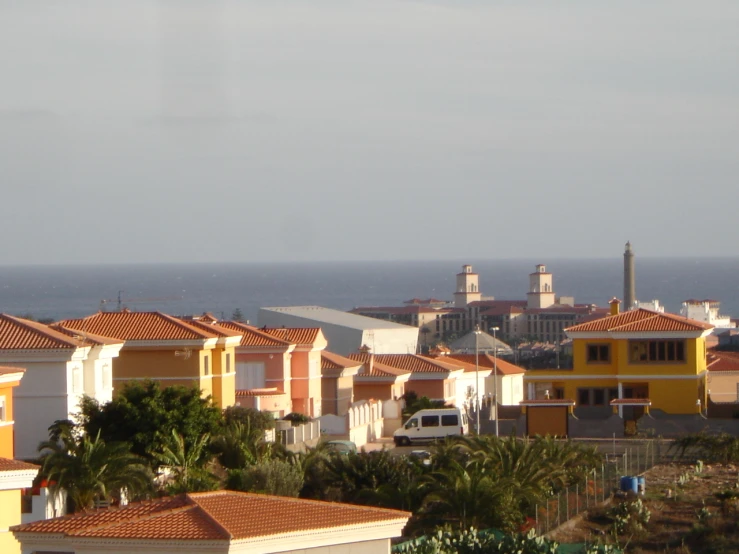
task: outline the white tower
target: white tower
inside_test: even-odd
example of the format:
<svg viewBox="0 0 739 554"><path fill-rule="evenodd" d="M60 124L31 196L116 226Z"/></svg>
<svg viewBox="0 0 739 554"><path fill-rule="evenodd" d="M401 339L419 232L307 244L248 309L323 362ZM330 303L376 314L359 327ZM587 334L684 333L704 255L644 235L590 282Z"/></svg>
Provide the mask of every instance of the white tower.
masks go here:
<svg viewBox="0 0 739 554"><path fill-rule="evenodd" d="M529 275L530 279L530 286L527 295L527 306L529 309L534 308L547 308L555 304L555 296L552 284L552 274L547 272L544 264L538 264L535 271Z"/></svg>
<svg viewBox="0 0 739 554"><path fill-rule="evenodd" d="M479 290L479 278L478 274L472 272L472 265L463 265L462 272L457 274L456 279L456 290L454 294L455 308L464 308L471 302L481 300L481 293Z"/></svg>

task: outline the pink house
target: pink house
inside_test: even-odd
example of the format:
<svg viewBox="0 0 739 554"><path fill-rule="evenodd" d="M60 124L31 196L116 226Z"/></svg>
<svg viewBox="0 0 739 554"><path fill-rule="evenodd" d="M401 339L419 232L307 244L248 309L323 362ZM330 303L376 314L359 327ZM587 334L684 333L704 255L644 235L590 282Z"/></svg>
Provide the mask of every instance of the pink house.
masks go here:
<svg viewBox="0 0 739 554"><path fill-rule="evenodd" d="M321 363L321 353L328 344L320 328L260 328L237 322L219 322L220 326L243 333L240 345L236 347L236 397L239 405L270 411L280 418L290 412L298 412L313 417L322 416Z"/></svg>

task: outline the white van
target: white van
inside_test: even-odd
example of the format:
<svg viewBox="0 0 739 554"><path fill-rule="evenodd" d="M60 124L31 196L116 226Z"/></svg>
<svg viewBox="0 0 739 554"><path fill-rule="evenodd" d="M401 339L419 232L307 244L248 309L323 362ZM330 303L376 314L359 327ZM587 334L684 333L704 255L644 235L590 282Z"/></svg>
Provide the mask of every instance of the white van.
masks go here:
<svg viewBox="0 0 739 554"><path fill-rule="evenodd" d="M445 408L441 409L424 409L413 414L403 426L394 432L394 443L399 446L406 446L412 443L442 439L450 435L464 435L468 433L468 418L466 412L458 408Z"/></svg>

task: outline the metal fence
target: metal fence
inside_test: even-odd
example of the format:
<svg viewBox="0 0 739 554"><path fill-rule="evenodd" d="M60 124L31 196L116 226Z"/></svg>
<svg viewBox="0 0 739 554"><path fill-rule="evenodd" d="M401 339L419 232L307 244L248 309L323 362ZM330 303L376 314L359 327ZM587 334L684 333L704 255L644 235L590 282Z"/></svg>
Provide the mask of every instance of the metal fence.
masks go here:
<svg viewBox="0 0 739 554"><path fill-rule="evenodd" d="M579 514L609 499L613 491L619 489L621 476L637 476L654 466L665 461L668 447L662 440L656 439L646 440L614 441L605 441L597 443L598 448L605 456L604 462L589 473L584 483L575 485L560 491L544 504L537 504L535 508L534 523L537 535L545 534Z"/></svg>

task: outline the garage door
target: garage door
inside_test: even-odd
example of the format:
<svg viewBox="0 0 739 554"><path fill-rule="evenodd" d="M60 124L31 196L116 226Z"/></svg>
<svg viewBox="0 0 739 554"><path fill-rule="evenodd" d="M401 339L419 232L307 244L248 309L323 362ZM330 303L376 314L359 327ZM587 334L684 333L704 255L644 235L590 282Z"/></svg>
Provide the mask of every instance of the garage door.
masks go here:
<svg viewBox="0 0 739 554"><path fill-rule="evenodd" d="M544 436L546 435L563 437L568 435L567 417L568 419L568 408L560 406L529 406L527 409L527 435L532 436L539 435Z"/></svg>

